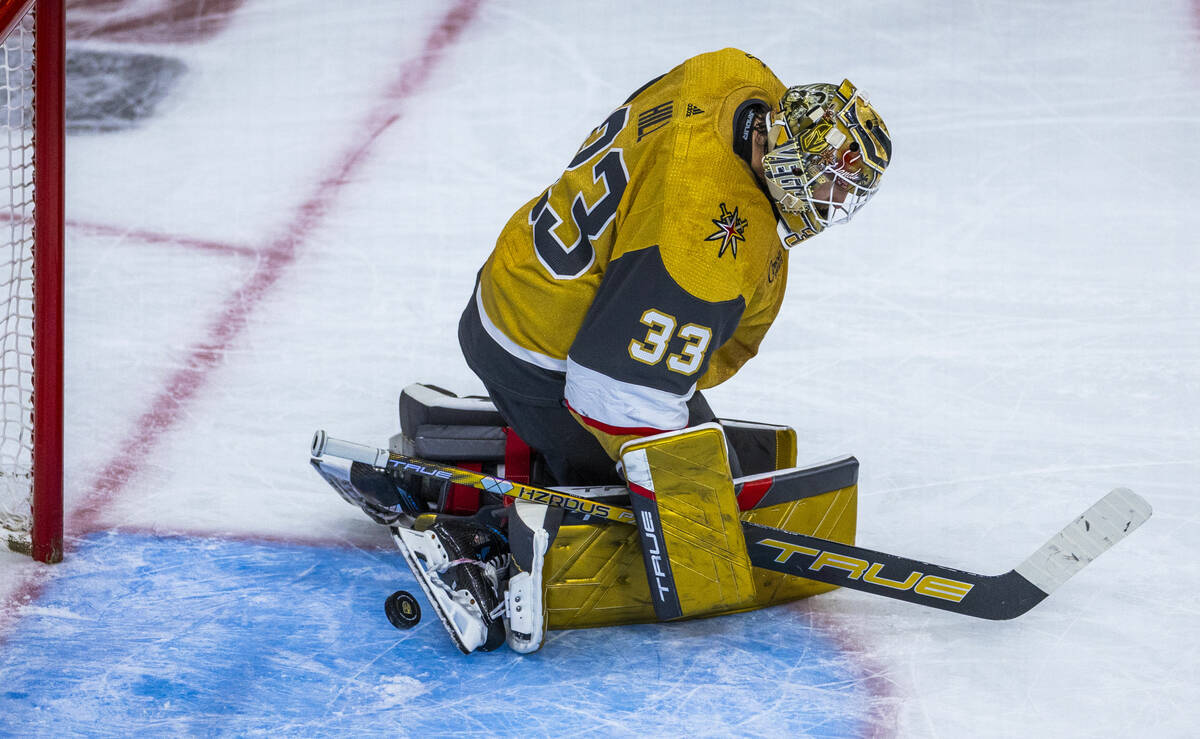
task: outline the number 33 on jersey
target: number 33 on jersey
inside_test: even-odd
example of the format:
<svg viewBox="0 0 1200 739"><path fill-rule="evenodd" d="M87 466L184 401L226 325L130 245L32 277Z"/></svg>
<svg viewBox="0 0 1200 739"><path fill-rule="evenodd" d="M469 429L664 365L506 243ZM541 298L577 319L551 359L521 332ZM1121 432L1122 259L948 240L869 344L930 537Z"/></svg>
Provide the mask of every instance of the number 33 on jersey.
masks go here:
<svg viewBox="0 0 1200 739"><path fill-rule="evenodd" d="M786 88L760 61L738 50L728 49L692 58L636 92L589 135L558 181L520 208L508 222L481 273L476 302L486 331L515 358L565 375L565 401L587 425L612 433L642 433L681 428L687 424L686 402L697 388L711 387L730 377L755 351L779 309L786 283L786 253L779 238L772 203L745 160L733 151L735 121L748 105L773 106Z"/></svg>

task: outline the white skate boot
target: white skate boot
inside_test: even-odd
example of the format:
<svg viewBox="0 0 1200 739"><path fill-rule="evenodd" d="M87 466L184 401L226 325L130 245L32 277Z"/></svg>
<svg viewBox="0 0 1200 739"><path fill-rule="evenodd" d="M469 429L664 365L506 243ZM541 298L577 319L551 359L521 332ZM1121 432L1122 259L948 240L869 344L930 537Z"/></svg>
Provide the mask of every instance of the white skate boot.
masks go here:
<svg viewBox="0 0 1200 739"><path fill-rule="evenodd" d="M483 512L473 517L443 515L418 517L413 529L392 526L392 535L425 593L454 642L463 653L492 650L504 643L506 634L503 616L505 601L501 594L508 551L506 538L500 529L485 522L491 517Z"/></svg>

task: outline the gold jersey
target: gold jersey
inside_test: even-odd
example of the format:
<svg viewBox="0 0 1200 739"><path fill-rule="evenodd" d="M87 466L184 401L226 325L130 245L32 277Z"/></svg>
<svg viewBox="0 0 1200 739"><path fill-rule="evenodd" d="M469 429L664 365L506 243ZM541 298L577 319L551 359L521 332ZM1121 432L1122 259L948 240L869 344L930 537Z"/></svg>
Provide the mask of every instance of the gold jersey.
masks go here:
<svg viewBox="0 0 1200 739"><path fill-rule="evenodd" d="M748 106L774 107L786 88L756 57L732 48L691 58L636 92L588 136L560 179L520 208L509 220L481 271L473 306L486 333L513 358L565 376L565 397L573 411L611 433L673 429L686 425L685 402L695 390L724 382L754 354L780 307L786 285L787 257L772 202L744 157L734 151L735 126ZM489 372L483 361L472 362L472 350L463 346L475 371ZM483 379L504 387L503 376Z"/></svg>

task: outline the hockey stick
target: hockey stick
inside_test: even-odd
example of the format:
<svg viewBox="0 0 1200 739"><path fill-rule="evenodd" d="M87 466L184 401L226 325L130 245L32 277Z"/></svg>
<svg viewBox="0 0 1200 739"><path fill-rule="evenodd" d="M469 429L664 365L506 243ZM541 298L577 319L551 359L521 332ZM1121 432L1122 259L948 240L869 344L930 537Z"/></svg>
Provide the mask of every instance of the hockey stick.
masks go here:
<svg viewBox="0 0 1200 739"><path fill-rule="evenodd" d="M564 508L584 514L633 525L635 521L633 512L629 509L606 504L558 491L550 490L472 471L446 466L380 449L328 437L324 431L317 431L313 439L311 452L314 459L326 455L359 462L383 469L416 474L478 489L491 493Z"/></svg>
<svg viewBox="0 0 1200 739"><path fill-rule="evenodd" d="M1016 568L1000 575L984 575L743 521L742 526L752 563L757 567L921 605L992 620L1012 619L1030 610L1080 570L1147 520L1153 511L1148 503L1130 490L1121 488L1110 492L1053 537ZM313 438L312 457L327 455L389 469L402 470L495 493L561 507L631 525L635 522L631 510L558 492L409 457L384 450L334 439L319 430Z"/></svg>
<svg viewBox="0 0 1200 739"><path fill-rule="evenodd" d="M1147 520L1153 511L1146 501L1126 488L1112 490L1038 549L1018 567L999 575L982 575L745 522L743 528L753 564L758 567L976 617L995 620L1012 619L1027 612L1084 567Z"/></svg>

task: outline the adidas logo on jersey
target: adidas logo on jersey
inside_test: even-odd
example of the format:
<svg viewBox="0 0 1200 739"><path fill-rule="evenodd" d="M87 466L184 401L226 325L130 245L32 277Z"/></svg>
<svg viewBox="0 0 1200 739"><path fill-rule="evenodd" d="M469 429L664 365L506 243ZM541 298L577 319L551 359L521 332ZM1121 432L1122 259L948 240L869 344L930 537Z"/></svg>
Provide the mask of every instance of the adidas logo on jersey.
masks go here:
<svg viewBox="0 0 1200 739"><path fill-rule="evenodd" d="M704 110L694 105L689 103L687 107L686 117L691 117L692 115L696 115L701 114L705 112Z"/></svg>

